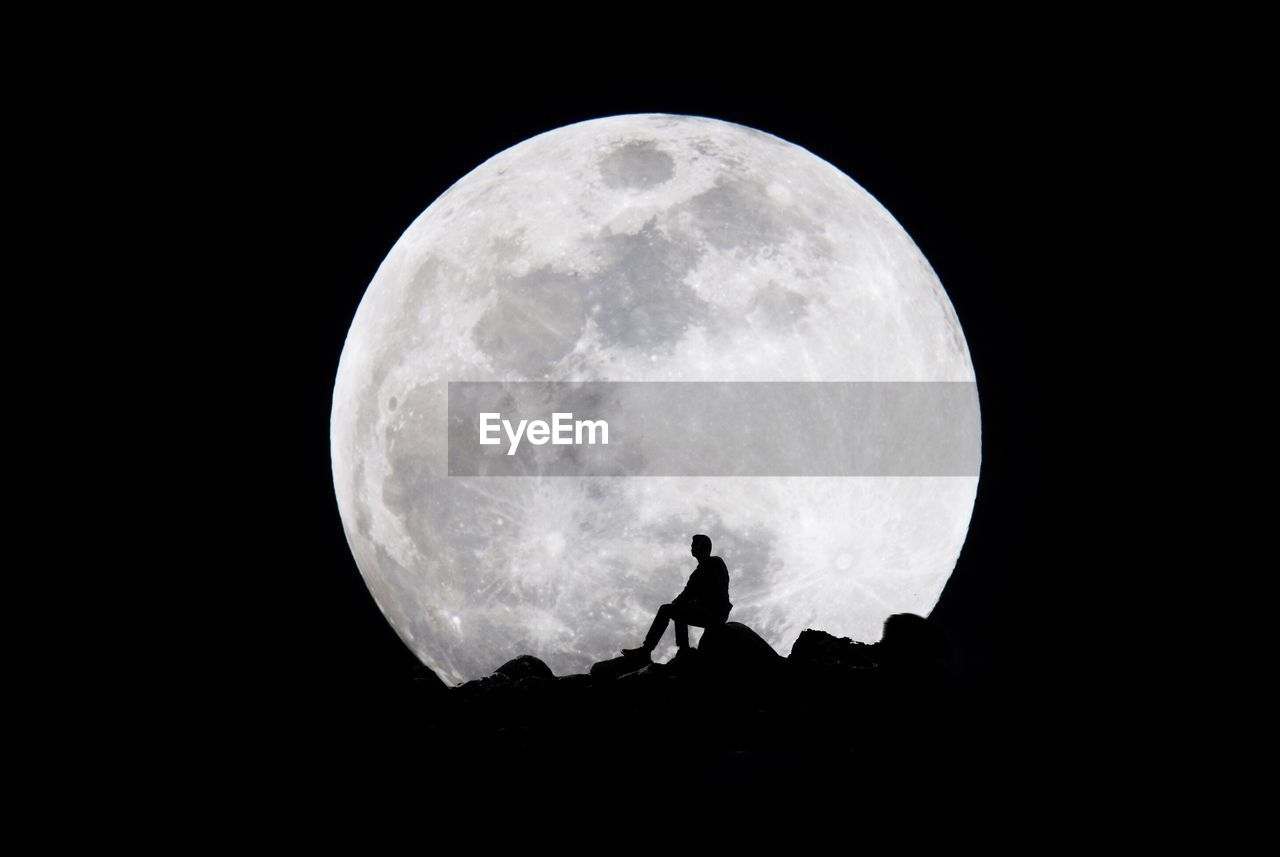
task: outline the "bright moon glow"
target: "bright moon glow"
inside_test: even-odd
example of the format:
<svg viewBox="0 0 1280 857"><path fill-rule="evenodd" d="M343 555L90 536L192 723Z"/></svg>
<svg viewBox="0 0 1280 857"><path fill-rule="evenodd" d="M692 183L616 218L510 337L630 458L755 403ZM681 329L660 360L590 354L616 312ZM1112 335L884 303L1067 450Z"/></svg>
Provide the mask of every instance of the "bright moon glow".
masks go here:
<svg viewBox="0 0 1280 857"><path fill-rule="evenodd" d="M357 311L342 353L332 404L331 449L337 501L354 558L382 612L421 660L449 682L479 678L521 653L541 657L558 675L579 672L641 641L658 606L677 595L696 563L689 551L690 535L707 532L731 573L732 620L748 624L785 655L805 627L874 642L886 617L898 612L930 613L953 569L968 529L979 477L449 477L447 457L447 383L455 381L975 381L965 336L935 273L904 230L876 200L836 168L796 145L752 129L707 118L653 114L610 117L563 127L525 141L486 161L454 185L415 220L382 262ZM654 658L675 650L670 630Z"/></svg>

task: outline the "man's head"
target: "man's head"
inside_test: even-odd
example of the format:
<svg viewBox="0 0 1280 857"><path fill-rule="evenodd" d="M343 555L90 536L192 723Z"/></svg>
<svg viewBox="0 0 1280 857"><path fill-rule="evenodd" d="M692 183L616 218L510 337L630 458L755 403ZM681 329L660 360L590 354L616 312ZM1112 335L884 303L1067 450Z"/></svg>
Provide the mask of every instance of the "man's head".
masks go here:
<svg viewBox="0 0 1280 857"><path fill-rule="evenodd" d="M707 536L703 534L697 534L692 537L691 554L700 560L710 556L712 545L711 539Z"/></svg>

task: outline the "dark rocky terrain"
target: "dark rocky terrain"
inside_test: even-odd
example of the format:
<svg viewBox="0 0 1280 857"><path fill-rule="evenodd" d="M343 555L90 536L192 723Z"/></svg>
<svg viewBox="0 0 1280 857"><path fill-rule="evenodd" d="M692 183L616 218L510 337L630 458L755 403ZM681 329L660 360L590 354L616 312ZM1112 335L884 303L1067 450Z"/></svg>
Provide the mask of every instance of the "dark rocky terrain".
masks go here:
<svg viewBox="0 0 1280 857"><path fill-rule="evenodd" d="M747 626L734 622L705 631L699 645L665 664L622 657L595 664L588 674L557 676L539 659L526 655L514 658L488 677L449 688L425 668L414 682L413 703L421 728L418 737L438 763L463 778L489 779L495 770L510 778L544 782L563 777L598 780L610 788L629 782L651 788L676 778L692 783L769 782L774 775L820 777L841 774L854 783L881 780L902 766L949 756L964 745L962 704L949 675L947 642L937 627L922 617L901 613L889 619L883 641L866 645L815 630L803 631L788 657L782 657Z"/></svg>
<svg viewBox="0 0 1280 857"><path fill-rule="evenodd" d="M961 824L989 825L1046 804L1048 789L1087 799L1062 774L1076 755L1078 719L1059 706L1048 713L1022 672L978 685L958 671L945 636L934 622L902 613L887 622L883 639L874 645L807 629L796 639L787 658L777 653L749 627L735 622L705 631L696 647L666 664L621 657L597 663L584 675L556 675L538 658L517 653L490 676L451 687L415 661L398 677L371 676L361 685L335 670L332 677L278 673L259 695L237 694L235 708L217 708L219 696L207 694L201 707L203 726L172 744L185 749L172 756L173 781L199 782L219 801L249 801L269 814L285 806L311 824L357 811L353 807L385 816L389 824L413 826L428 818L432 829L460 829L480 843L513 819L536 820L542 835L557 830L553 822L573 826L552 836L584 836L587 829L612 830L615 837L656 814L727 819L740 831L753 830L754 819L741 817L752 806L791 822L807 820L819 825L872 826L891 837L920 832L902 825L927 821L933 834L948 835L942 812ZM709 833L723 822L707 820Z"/></svg>

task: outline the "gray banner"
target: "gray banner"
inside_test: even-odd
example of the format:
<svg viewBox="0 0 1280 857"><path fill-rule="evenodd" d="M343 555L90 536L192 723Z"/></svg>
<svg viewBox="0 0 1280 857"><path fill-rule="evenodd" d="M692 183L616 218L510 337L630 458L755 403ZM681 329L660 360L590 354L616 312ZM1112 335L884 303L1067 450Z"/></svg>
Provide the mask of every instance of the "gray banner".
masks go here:
<svg viewBox="0 0 1280 857"><path fill-rule="evenodd" d="M448 383L449 475L463 476L977 476L980 462L980 419L976 385L971 382L452 382Z"/></svg>

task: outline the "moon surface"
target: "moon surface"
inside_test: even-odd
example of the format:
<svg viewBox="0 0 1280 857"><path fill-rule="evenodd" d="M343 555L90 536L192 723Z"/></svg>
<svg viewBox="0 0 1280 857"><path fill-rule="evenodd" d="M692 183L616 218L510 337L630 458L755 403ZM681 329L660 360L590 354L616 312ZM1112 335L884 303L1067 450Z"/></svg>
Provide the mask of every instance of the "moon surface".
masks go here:
<svg viewBox="0 0 1280 857"><path fill-rule="evenodd" d="M447 682L480 678L519 654L535 654L559 674L579 672L641 641L658 607L679 593L694 566L689 536L706 532L730 570L731 620L747 623L784 656L805 627L874 642L891 613L930 613L955 565L971 518L979 476L629 477L449 476L446 385L452 381L976 381L964 333L938 278L906 232L874 198L836 168L802 148L752 128L701 117L649 114L608 117L562 127L517 144L476 167L426 209L394 245L367 289L348 332L336 379L330 428L334 485L341 518L356 562L376 602L406 644ZM654 658L674 651L670 630Z"/></svg>

